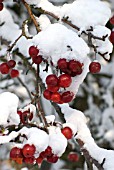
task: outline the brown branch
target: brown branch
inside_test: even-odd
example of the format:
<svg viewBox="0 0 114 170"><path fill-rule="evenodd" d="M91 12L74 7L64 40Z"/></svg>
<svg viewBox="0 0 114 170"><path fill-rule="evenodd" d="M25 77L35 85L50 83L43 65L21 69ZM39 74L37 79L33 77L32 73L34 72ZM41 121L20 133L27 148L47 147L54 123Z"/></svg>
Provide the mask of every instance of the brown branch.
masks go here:
<svg viewBox="0 0 114 170"><path fill-rule="evenodd" d="M38 33L39 31L40 33L41 29L39 27L38 23L35 18L35 17L32 12L31 7L24 1L26 0L22 0L23 3L27 10L30 17L34 24Z"/></svg>

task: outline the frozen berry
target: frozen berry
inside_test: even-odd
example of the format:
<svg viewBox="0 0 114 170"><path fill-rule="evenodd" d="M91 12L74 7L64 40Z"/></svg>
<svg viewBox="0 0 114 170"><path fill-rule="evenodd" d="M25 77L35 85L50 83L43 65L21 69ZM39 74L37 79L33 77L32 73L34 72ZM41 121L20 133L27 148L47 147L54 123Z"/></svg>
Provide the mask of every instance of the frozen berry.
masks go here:
<svg viewBox="0 0 114 170"><path fill-rule="evenodd" d="M114 16L112 16L110 20L110 22L113 26L114 24Z"/></svg>
<svg viewBox="0 0 114 170"><path fill-rule="evenodd" d="M17 63L13 60L9 60L7 63L10 68L14 68L16 64Z"/></svg>
<svg viewBox="0 0 114 170"><path fill-rule="evenodd" d="M92 64L89 65L89 69L91 73L96 74L94 73L99 73L101 69L101 65L98 61L94 61L90 63Z"/></svg>
<svg viewBox="0 0 114 170"><path fill-rule="evenodd" d="M19 76L19 71L15 69L12 69L10 73L11 78L15 78Z"/></svg>
<svg viewBox="0 0 114 170"><path fill-rule="evenodd" d="M58 63L58 68L62 70L63 71L65 69L67 69L68 64L66 60L67 59L62 58L64 59L59 59L57 65Z"/></svg>
<svg viewBox="0 0 114 170"><path fill-rule="evenodd" d="M69 60L69 65L68 66L71 71L76 73L78 75L82 73L82 65L79 61L71 60L70 62Z"/></svg>
<svg viewBox="0 0 114 170"><path fill-rule="evenodd" d="M0 3L0 11L2 11L4 6L3 3Z"/></svg>
<svg viewBox="0 0 114 170"><path fill-rule="evenodd" d="M58 79L56 75L52 74L50 75L48 75L46 79L46 82L48 86L57 86L58 84Z"/></svg>
<svg viewBox="0 0 114 170"><path fill-rule="evenodd" d="M72 81L71 76L67 74L62 74L61 76L60 74L59 81L59 86L61 87L65 87L63 88L69 87Z"/></svg>
<svg viewBox="0 0 114 170"><path fill-rule="evenodd" d="M61 100L65 103L67 103L71 102L74 96L74 94L72 92L68 91L64 92L61 96Z"/></svg>
<svg viewBox="0 0 114 170"><path fill-rule="evenodd" d="M111 43L114 44L114 31L112 31L109 38Z"/></svg>
<svg viewBox="0 0 114 170"><path fill-rule="evenodd" d="M43 161L43 157L41 157L39 156L36 160L37 165L38 164L41 164Z"/></svg>
<svg viewBox="0 0 114 170"><path fill-rule="evenodd" d="M25 157L24 159L24 162L27 164L31 164L31 165L35 164L36 160L35 162L35 157L33 156L29 157Z"/></svg>
<svg viewBox="0 0 114 170"><path fill-rule="evenodd" d="M48 90L51 92L57 92L59 90L59 86L48 86Z"/></svg>
<svg viewBox="0 0 114 170"><path fill-rule="evenodd" d="M35 153L36 148L35 147L34 145L25 144L22 150L24 157L28 158L33 156Z"/></svg>
<svg viewBox="0 0 114 170"><path fill-rule="evenodd" d="M58 160L58 156L57 155L53 155L49 157L47 157L47 161L51 163L56 163Z"/></svg>
<svg viewBox="0 0 114 170"><path fill-rule="evenodd" d="M61 100L61 96L60 93L56 92L51 95L51 100L56 103L57 103Z"/></svg>
<svg viewBox="0 0 114 170"><path fill-rule="evenodd" d="M18 158L22 158L23 157L22 154L22 149L15 147L11 149L10 154L10 158L13 159Z"/></svg>
<svg viewBox="0 0 114 170"><path fill-rule="evenodd" d="M51 94L53 94L48 90L46 89L43 93L44 98L48 100L52 99L51 98Z"/></svg>
<svg viewBox="0 0 114 170"><path fill-rule="evenodd" d="M77 162L79 159L79 158L78 154L74 152L70 152L68 156L69 161L73 162Z"/></svg>
<svg viewBox="0 0 114 170"><path fill-rule="evenodd" d="M41 55L36 56L32 57L33 63L38 64L40 64L41 63L43 59Z"/></svg>
<svg viewBox="0 0 114 170"><path fill-rule="evenodd" d="M40 51L36 48L38 47L32 46L29 48L29 55L32 57L37 56L39 52Z"/></svg>
<svg viewBox="0 0 114 170"><path fill-rule="evenodd" d="M10 69L7 63L2 63L0 66L0 70L2 74L8 74L10 70Z"/></svg>
<svg viewBox="0 0 114 170"><path fill-rule="evenodd" d="M73 135L71 128L67 127L64 127L61 131L64 136L68 139L71 139Z"/></svg>

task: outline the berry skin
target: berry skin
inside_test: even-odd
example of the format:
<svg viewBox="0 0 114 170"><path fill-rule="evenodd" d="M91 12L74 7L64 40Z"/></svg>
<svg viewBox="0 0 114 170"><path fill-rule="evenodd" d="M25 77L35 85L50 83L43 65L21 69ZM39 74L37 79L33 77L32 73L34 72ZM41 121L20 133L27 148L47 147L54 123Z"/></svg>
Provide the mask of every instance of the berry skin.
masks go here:
<svg viewBox="0 0 114 170"><path fill-rule="evenodd" d="M41 55L36 56L32 57L33 63L38 64L40 64L41 63L43 59Z"/></svg>
<svg viewBox="0 0 114 170"><path fill-rule="evenodd" d="M34 156L30 157L24 158L24 162L27 164L29 164L33 165L35 162L35 157Z"/></svg>
<svg viewBox="0 0 114 170"><path fill-rule="evenodd" d="M15 69L12 69L10 73L11 78L15 78L19 76L19 71Z"/></svg>
<svg viewBox="0 0 114 170"><path fill-rule="evenodd" d="M23 157L22 153L22 149L15 147L11 149L10 154L10 158L14 160L16 159L14 158L22 158Z"/></svg>
<svg viewBox="0 0 114 170"><path fill-rule="evenodd" d="M51 98L52 93L48 90L46 89L43 93L43 95L45 99L50 100Z"/></svg>
<svg viewBox="0 0 114 170"><path fill-rule="evenodd" d="M65 103L67 103L71 102L74 96L74 94L72 92L68 91L64 92L61 96L61 100Z"/></svg>
<svg viewBox="0 0 114 170"><path fill-rule="evenodd" d="M59 81L59 86L61 87L65 87L63 88L69 87L72 82L72 81L71 77L67 74L62 74L61 76L60 74Z"/></svg>
<svg viewBox="0 0 114 170"><path fill-rule="evenodd" d="M0 3L0 11L2 11L4 6L3 3Z"/></svg>
<svg viewBox="0 0 114 170"><path fill-rule="evenodd" d="M57 86L58 84L58 79L56 75L52 74L50 75L48 75L46 79L46 82L48 86Z"/></svg>
<svg viewBox="0 0 114 170"><path fill-rule="evenodd" d="M38 165L42 163L43 161L43 157L41 157L39 156L36 160L36 162Z"/></svg>
<svg viewBox="0 0 114 170"><path fill-rule="evenodd" d="M5 0L0 0L0 4L1 3Z"/></svg>
<svg viewBox="0 0 114 170"><path fill-rule="evenodd" d="M32 46L29 48L29 55L32 57L36 57L38 55L39 51L37 48L38 47Z"/></svg>
<svg viewBox="0 0 114 170"><path fill-rule="evenodd" d="M109 38L111 43L114 44L114 31L112 31Z"/></svg>
<svg viewBox="0 0 114 170"><path fill-rule="evenodd" d="M0 70L2 74L8 74L10 70L10 69L7 63L2 63L0 66Z"/></svg>
<svg viewBox="0 0 114 170"><path fill-rule="evenodd" d="M17 113L19 116L22 115L22 111L18 110Z"/></svg>
<svg viewBox="0 0 114 170"><path fill-rule="evenodd" d="M72 162L77 162L79 159L78 153L77 155L75 152L70 152L68 156L68 160Z"/></svg>
<svg viewBox="0 0 114 170"><path fill-rule="evenodd" d="M52 149L49 145L46 150L40 153L40 157L44 158L48 158L46 157L53 155L52 150Z"/></svg>
<svg viewBox="0 0 114 170"><path fill-rule="evenodd" d="M99 62L95 61L91 62L91 64L89 65L89 69L92 74L99 73L101 69L101 64Z"/></svg>
<svg viewBox="0 0 114 170"><path fill-rule="evenodd" d="M57 155L53 155L49 157L47 157L47 161L50 163L56 163L58 160L58 156Z"/></svg>
<svg viewBox="0 0 114 170"><path fill-rule="evenodd" d="M48 86L48 90L51 92L53 92L53 93L58 91L59 90L59 86Z"/></svg>
<svg viewBox="0 0 114 170"><path fill-rule="evenodd" d="M24 156L24 157L28 158L33 156L35 153L36 149L34 145L25 144L22 151Z"/></svg>
<svg viewBox="0 0 114 170"><path fill-rule="evenodd" d="M17 63L13 60L9 60L7 63L10 68L14 68L16 64Z"/></svg>
<svg viewBox="0 0 114 170"><path fill-rule="evenodd" d="M79 61L71 60L70 62L69 60L69 65L68 66L71 71L77 73L75 74L80 75L82 72L82 65Z"/></svg>
<svg viewBox="0 0 114 170"><path fill-rule="evenodd" d="M61 132L67 139L71 139L73 135L71 128L67 127L64 127L61 131Z"/></svg>
<svg viewBox="0 0 114 170"><path fill-rule="evenodd" d="M61 100L61 96L60 93L56 92L51 95L51 100L56 103L57 103Z"/></svg>
<svg viewBox="0 0 114 170"><path fill-rule="evenodd" d="M64 59L59 59L57 65L58 63L58 68L62 70L62 72L65 68L66 70L68 66L67 60L66 62L66 59L62 58Z"/></svg>
<svg viewBox="0 0 114 170"><path fill-rule="evenodd" d="M114 24L114 16L112 16L111 20L110 18L110 22L113 26Z"/></svg>

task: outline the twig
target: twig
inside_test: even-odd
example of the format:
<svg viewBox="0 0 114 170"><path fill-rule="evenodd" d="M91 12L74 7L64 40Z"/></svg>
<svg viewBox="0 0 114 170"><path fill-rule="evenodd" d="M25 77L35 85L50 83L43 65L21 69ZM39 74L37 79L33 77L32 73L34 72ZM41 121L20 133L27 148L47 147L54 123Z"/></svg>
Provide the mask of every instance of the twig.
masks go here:
<svg viewBox="0 0 114 170"><path fill-rule="evenodd" d="M30 92L28 88L24 83L20 77L17 77L17 78L22 85L24 87L25 87L26 90L31 100L32 100L32 97Z"/></svg>

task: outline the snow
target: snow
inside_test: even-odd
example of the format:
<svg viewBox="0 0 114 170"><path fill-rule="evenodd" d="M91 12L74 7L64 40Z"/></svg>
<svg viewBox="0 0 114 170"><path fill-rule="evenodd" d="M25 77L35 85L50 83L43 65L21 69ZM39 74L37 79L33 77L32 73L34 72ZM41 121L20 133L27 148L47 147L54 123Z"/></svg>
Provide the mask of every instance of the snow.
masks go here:
<svg viewBox="0 0 114 170"><path fill-rule="evenodd" d="M9 92L5 92L1 94L0 95L0 125L6 125L11 124L9 125L13 124L18 125L20 123L20 119L17 113L17 109L19 100L17 96L14 94Z"/></svg>

